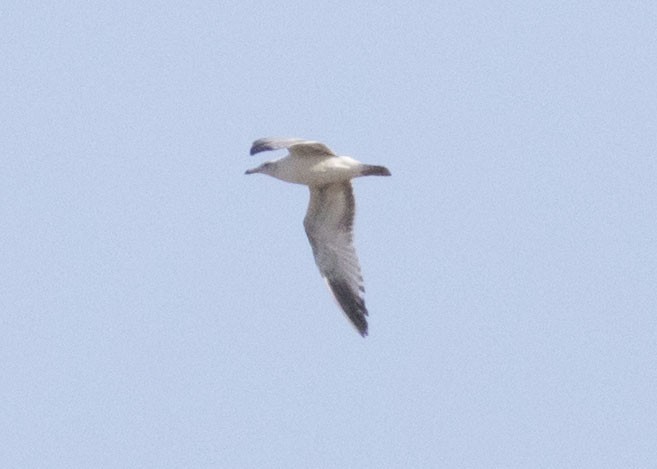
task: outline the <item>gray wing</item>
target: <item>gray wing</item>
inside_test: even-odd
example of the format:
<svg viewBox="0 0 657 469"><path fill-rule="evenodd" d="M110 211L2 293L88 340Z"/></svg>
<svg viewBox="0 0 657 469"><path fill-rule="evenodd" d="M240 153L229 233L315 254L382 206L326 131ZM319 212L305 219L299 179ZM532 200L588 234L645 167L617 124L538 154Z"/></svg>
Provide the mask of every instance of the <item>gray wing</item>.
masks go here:
<svg viewBox="0 0 657 469"><path fill-rule="evenodd" d="M260 152L282 149L289 149L290 153L296 156L336 156L327 146L320 142L295 138L262 138L253 142L250 152L251 156Z"/></svg>
<svg viewBox="0 0 657 469"><path fill-rule="evenodd" d="M335 299L362 336L367 335L368 324L366 318L368 312L365 305L363 280L357 256L352 241L352 234L355 206L352 187L349 182L310 188L310 202L304 222L304 227L312 248L316 263L322 276L326 281Z"/></svg>

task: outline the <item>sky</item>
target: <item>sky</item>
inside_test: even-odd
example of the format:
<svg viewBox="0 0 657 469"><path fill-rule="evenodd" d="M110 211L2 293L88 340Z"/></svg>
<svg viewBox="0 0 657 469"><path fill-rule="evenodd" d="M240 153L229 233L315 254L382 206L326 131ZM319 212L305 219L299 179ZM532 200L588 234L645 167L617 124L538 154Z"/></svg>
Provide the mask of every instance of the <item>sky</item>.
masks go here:
<svg viewBox="0 0 657 469"><path fill-rule="evenodd" d="M414 2L74 2L2 2L0 19L0 340L0 465L4 468L410 468L648 468L657 465L657 49L657 3L650 1L606 2L473 1ZM302 225L308 189L259 175L244 176L244 170L286 153L248 155L252 140L269 136L299 137L323 141L336 152L389 168L393 177L356 179L355 241L365 280L371 334L362 339L335 305L316 268Z"/></svg>

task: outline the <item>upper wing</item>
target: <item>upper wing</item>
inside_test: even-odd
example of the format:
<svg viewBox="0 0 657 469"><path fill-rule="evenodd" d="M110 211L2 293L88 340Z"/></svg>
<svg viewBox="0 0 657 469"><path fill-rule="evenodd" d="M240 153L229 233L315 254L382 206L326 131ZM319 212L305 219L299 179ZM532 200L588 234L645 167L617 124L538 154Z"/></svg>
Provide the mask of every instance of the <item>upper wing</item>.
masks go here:
<svg viewBox="0 0 657 469"><path fill-rule="evenodd" d="M295 138L262 138L253 142L250 152L251 155L264 151L276 150L285 148L290 150L290 154L297 156L336 156L327 146L319 142Z"/></svg>
<svg viewBox="0 0 657 469"><path fill-rule="evenodd" d="M349 182L310 188L311 194L309 206L304 222L305 230L311 245L317 266L338 303L362 336L367 335L367 311L364 300L364 287L358 259L352 241L352 232L355 206L352 187Z"/></svg>

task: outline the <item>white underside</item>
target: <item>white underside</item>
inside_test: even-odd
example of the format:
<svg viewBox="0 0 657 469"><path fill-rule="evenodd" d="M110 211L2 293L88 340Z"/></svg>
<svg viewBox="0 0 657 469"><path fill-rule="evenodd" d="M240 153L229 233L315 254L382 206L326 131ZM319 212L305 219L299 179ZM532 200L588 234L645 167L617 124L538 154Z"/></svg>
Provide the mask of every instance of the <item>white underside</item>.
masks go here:
<svg viewBox="0 0 657 469"><path fill-rule="evenodd" d="M281 180L292 183L302 184L310 186L323 185L333 183L344 182L360 175L362 164L352 158L344 156L336 157L315 157L313 156L297 157L289 155L277 161L276 162L276 171L272 176Z"/></svg>

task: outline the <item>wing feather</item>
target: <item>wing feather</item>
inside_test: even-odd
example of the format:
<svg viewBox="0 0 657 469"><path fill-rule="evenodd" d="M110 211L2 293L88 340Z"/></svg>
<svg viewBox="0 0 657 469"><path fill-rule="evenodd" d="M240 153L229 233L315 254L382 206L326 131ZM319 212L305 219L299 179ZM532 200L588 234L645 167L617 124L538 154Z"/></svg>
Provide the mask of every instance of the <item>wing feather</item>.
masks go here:
<svg viewBox="0 0 657 469"><path fill-rule="evenodd" d="M281 149L288 149L292 155L301 157L314 156L323 156L325 157L336 156L327 146L320 142L295 138L262 138L253 142L250 153L252 155L265 151L269 151Z"/></svg>
<svg viewBox="0 0 657 469"><path fill-rule="evenodd" d="M326 281L335 299L362 336L367 335L368 324L366 318L368 312L365 305L363 280L357 256L353 244L353 226L355 205L352 186L349 182L310 187L310 202L304 222L304 227L312 248L316 263L322 276Z"/></svg>

